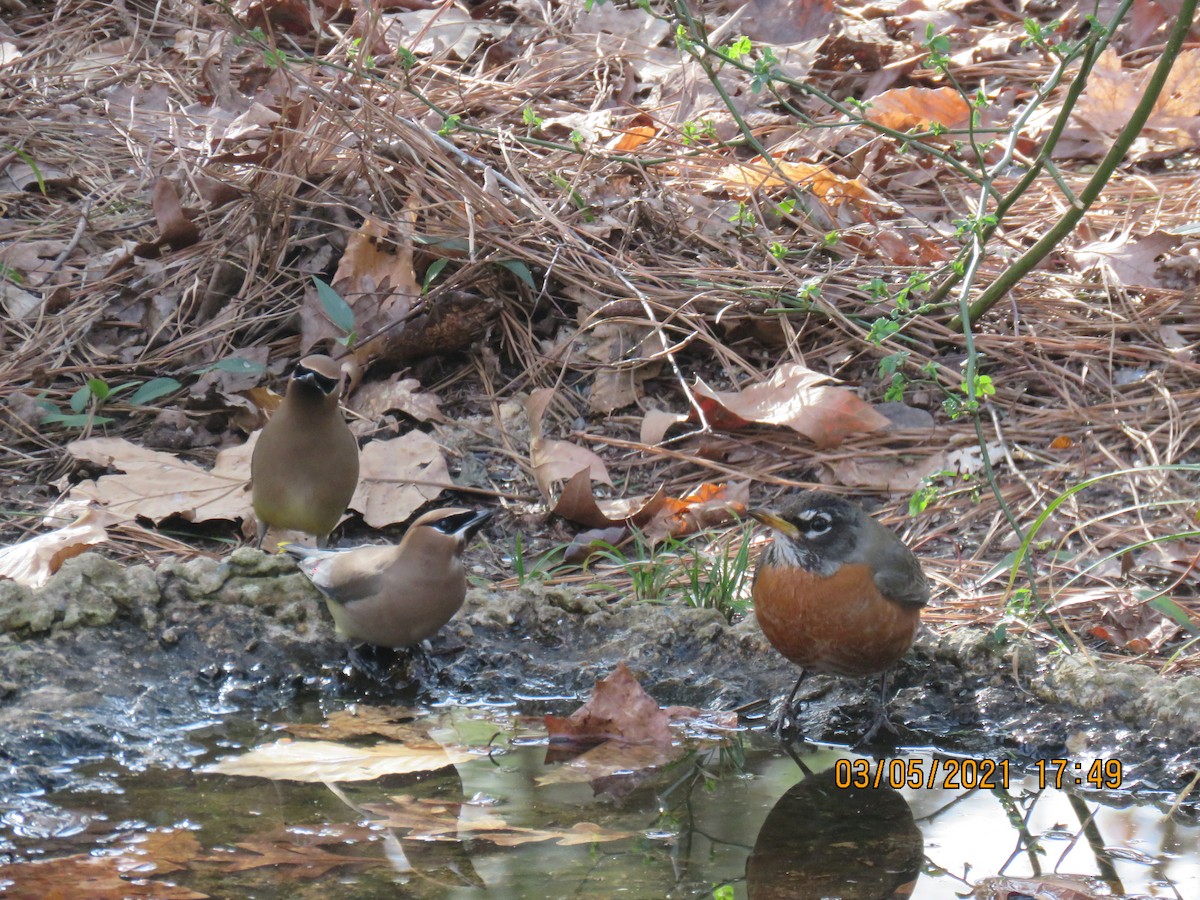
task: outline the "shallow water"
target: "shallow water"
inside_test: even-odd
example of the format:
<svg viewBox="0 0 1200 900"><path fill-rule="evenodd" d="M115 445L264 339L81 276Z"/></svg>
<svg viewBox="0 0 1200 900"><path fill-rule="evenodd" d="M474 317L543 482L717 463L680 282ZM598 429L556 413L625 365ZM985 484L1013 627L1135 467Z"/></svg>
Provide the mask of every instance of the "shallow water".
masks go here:
<svg viewBox="0 0 1200 900"><path fill-rule="evenodd" d="M989 770L920 751L896 752L879 761L833 747L798 747L795 760L762 731L691 737L667 753L620 746L568 760L549 747L541 721L495 708L438 709L411 721L398 717L395 741L432 733L434 752L444 746L460 760L453 765L353 782L327 769L328 783L289 781L277 755L266 762L276 778L200 772L203 765L278 741L289 710L264 721L227 720L196 724L192 761L135 773L110 759L74 763L88 778L72 792L13 804L0 823L0 850L10 861L0 872L5 897L44 897L48 885L77 887L63 896L213 897L614 898L957 897L994 883L995 891L1057 886L1061 896L1200 897L1200 825L1115 793L1105 800L1038 786L1038 773L991 771L991 789L946 785L947 768L968 780ZM336 746L350 749L381 744L379 736L343 735ZM891 789L890 779L935 783ZM301 717L320 721L322 712L310 706ZM1068 782L1087 773L1064 771Z"/></svg>

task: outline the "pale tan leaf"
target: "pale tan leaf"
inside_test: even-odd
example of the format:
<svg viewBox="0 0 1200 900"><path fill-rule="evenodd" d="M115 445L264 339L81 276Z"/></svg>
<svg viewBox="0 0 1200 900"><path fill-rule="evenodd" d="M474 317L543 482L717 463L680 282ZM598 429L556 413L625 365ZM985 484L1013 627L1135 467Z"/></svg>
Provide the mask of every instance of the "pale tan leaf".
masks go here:
<svg viewBox="0 0 1200 900"><path fill-rule="evenodd" d="M420 382L414 378L402 378L397 374L384 381L370 382L361 386L352 396L347 406L373 424L389 412L398 411L420 421L445 421L440 409L440 400L436 394L420 391Z"/></svg>
<svg viewBox="0 0 1200 900"><path fill-rule="evenodd" d="M714 391L698 378L694 390L698 396L707 398L738 418L751 422L786 426L809 438L820 448L835 447L851 434L874 432L888 427L890 421L847 388L824 385L830 379L798 363L787 363L778 367L767 380L735 392Z"/></svg>
<svg viewBox="0 0 1200 900"><path fill-rule="evenodd" d="M66 560L83 553L88 547L103 543L109 538L104 526L113 520L107 512L88 507L73 522L51 532L0 549L0 579L6 578L33 588L43 586Z"/></svg>
<svg viewBox="0 0 1200 900"><path fill-rule="evenodd" d="M845 486L897 493L910 492L919 487L924 478L945 469L947 464L944 453L940 452L916 457L906 454L898 454L882 458L874 457L849 457L838 459L831 467L834 479Z"/></svg>
<svg viewBox="0 0 1200 900"><path fill-rule="evenodd" d="M303 782L341 782L370 781L386 775L434 771L475 757L461 750L432 743L420 745L385 743L367 747L353 746L327 741L295 741L284 739L255 749L239 756L227 757L200 770L205 773L234 775Z"/></svg>
<svg viewBox="0 0 1200 900"><path fill-rule="evenodd" d="M603 460L592 451L569 442L544 437L542 420L555 391L551 388L543 388L532 392L526 402L526 411L530 429L530 458L535 480L543 496L548 500L553 497L553 486L559 482L569 481L586 470L589 479L612 486L612 481Z"/></svg>
<svg viewBox="0 0 1200 900"><path fill-rule="evenodd" d="M689 416L685 413L674 413L664 410L653 409L647 411L644 416L640 431L640 442L650 446L655 446L661 442L670 428L677 424L688 421Z"/></svg>
<svg viewBox="0 0 1200 900"><path fill-rule="evenodd" d="M366 523L377 528L405 521L420 507L439 496L452 482L441 448L429 434L415 430L390 440L372 441L363 448L360 457L360 479L349 506L362 514Z"/></svg>
<svg viewBox="0 0 1200 900"><path fill-rule="evenodd" d="M69 502L84 500L93 501L121 520L143 517L157 523L175 514L193 523L217 519L235 520L251 516L250 495L246 488L249 476L249 460L256 434L246 444L223 451L218 456L213 469L209 471L164 452L144 448L120 438L94 438L68 443L67 450L74 457L124 473L81 482L73 487L65 499Z"/></svg>

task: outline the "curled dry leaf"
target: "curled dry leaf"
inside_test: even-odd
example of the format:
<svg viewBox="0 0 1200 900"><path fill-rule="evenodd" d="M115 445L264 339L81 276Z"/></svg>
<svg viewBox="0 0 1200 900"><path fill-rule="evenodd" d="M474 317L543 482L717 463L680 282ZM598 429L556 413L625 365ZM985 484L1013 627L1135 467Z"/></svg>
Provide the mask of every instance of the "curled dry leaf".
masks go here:
<svg viewBox="0 0 1200 900"><path fill-rule="evenodd" d="M534 477L540 491L547 500L552 499L555 482L573 481L582 473L586 473L590 493L590 481L596 481L612 486L612 482L603 460L592 451L566 441L545 438L543 432L543 418L555 392L553 388L542 388L532 392L526 403L526 412L530 430L530 456Z"/></svg>
<svg viewBox="0 0 1200 900"><path fill-rule="evenodd" d="M546 726L551 740L588 744L612 740L628 743L646 743L670 746L672 742L668 715L642 688L622 661L608 678L598 680L589 700L568 718L549 715L545 717Z"/></svg>
<svg viewBox="0 0 1200 900"><path fill-rule="evenodd" d="M424 432L414 430L394 439L370 442L362 450L360 456L360 479L349 506L362 514L366 523L376 528L405 521L421 506L439 496L452 482L441 448L435 440Z"/></svg>
<svg viewBox="0 0 1200 900"><path fill-rule="evenodd" d="M420 382L414 378L402 378L397 374L384 381L374 381L363 385L355 393L347 405L352 410L371 422L376 422L389 412L398 411L420 421L445 421L440 409L440 399L436 394L420 391Z"/></svg>
<svg viewBox="0 0 1200 900"><path fill-rule="evenodd" d="M104 467L120 470L124 474L106 475L74 485L64 502L91 501L110 512L116 521L142 517L158 523L175 514L193 523L220 519L235 520L251 516L250 495L246 488L250 470L250 458L256 434L246 444L222 451L210 472L165 452L146 449L120 438L94 438L68 443L67 450L73 457Z"/></svg>
<svg viewBox="0 0 1200 900"><path fill-rule="evenodd" d="M102 510L86 507L74 522L57 530L0 549L0 579L9 579L35 589L44 585L66 560L85 552L88 547L103 543L109 538L104 526L112 521L111 515ZM70 507L61 507L60 513L67 513Z"/></svg>
<svg viewBox="0 0 1200 900"><path fill-rule="evenodd" d="M837 446L852 434L879 431L889 426L889 420L847 388L823 384L831 379L798 363L787 363L778 367L766 381L751 385L740 391L723 392L712 389L700 379L696 380L694 390L710 426L718 430L738 430L752 423L779 425L793 429L823 449ZM642 427L642 441L649 444L658 443L671 425L682 421L699 422L693 409L686 417L655 411L648 413Z"/></svg>
<svg viewBox="0 0 1200 900"><path fill-rule="evenodd" d="M703 484L686 496L676 499L668 496L662 486L652 497L602 501L594 497L586 472L581 472L568 482L551 512L577 524L612 535L612 527L637 528L653 541L669 536L678 537L721 524L744 513L748 502L748 483L742 482L729 485ZM595 534L584 541L596 540Z"/></svg>

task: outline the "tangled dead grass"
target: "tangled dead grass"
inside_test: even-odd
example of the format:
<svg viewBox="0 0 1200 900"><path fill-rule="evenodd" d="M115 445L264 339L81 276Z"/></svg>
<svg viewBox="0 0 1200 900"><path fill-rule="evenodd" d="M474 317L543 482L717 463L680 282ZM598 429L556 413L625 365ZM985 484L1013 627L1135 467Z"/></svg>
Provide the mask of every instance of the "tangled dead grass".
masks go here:
<svg viewBox="0 0 1200 900"><path fill-rule="evenodd" d="M620 142L639 131L630 58L659 59L663 48L635 37L603 51L570 7L508 6L484 52L393 53L386 39L330 25L318 34L267 34L276 57L224 6L191 3L113 4L86 1L25 9L10 20L5 43L20 55L0 70L0 262L23 275L21 291L7 290L0 362L6 500L14 531L29 528L70 467L63 445L91 430L41 424L36 399L65 408L83 380L171 375L185 381L212 361L262 347L275 375L301 353L303 309L312 274L327 274L366 215L413 248L416 275L450 261L422 303L432 307L450 296L483 297L499 304L470 352L419 364L423 381L464 413L489 413L511 398L539 387L567 387L557 406L557 426L600 452L631 489L664 484L676 495L705 480L752 481L761 496L822 481L847 465L884 467L898 484L907 461L937 449L958 456L922 514L906 518L911 483L889 494L886 520L907 533L943 589L932 623L1000 623L1173 667L1197 665L1200 603L1196 598L1196 472L1174 467L1197 462L1199 295L1192 288L1136 287L1084 273L1065 256L1034 274L977 328L978 353L996 391L983 407L982 430L1000 494L1025 529L1058 497L1086 479L1122 471L1068 497L1033 541L1037 596L1017 617L1008 572L1019 542L971 455L982 452L969 417L947 418L939 402L958 387L963 340L946 326L951 308L908 317L890 345L869 340L873 322L893 308L867 289L874 278L894 287L946 257L953 222L971 213L964 185L925 160L879 150L864 174L872 193L859 204L815 202L809 216L781 212L767 192L737 192L723 171L739 154L721 141L691 142L680 128L660 128L638 153ZM825 451L782 429L680 434L651 447L638 439L642 413L656 406L686 411L694 375L724 386L747 383L789 359L844 380L877 402L888 388L878 363L901 349L909 404L932 411L938 427L857 437ZM1123 232L1151 233L1196 220L1194 173L1149 166L1117 176L1073 245ZM1065 208L1062 193L1047 179L1021 197L981 274L984 283ZM161 240L151 185L164 177L175 183L200 240L141 254L135 247ZM241 441L221 403L193 393L177 406L227 444ZM587 408L588 389L615 372L634 384L628 403L602 412ZM1026 61L973 67L964 77L1032 84L1046 67ZM137 440L156 412L112 405L118 419L104 430ZM132 556L187 551L190 543L143 532L121 551ZM793 118L759 108L752 123L760 137L797 131ZM868 76L822 68L813 67L848 94ZM525 469L501 493L536 500ZM819 140L829 149L854 130L844 124ZM1173 257L1186 283L1194 251ZM372 360L381 374L408 361ZM817 123L836 125L828 110L812 109ZM211 459L215 444L191 449L196 458ZM766 252L776 236L791 253ZM866 156L879 142L859 133Z"/></svg>

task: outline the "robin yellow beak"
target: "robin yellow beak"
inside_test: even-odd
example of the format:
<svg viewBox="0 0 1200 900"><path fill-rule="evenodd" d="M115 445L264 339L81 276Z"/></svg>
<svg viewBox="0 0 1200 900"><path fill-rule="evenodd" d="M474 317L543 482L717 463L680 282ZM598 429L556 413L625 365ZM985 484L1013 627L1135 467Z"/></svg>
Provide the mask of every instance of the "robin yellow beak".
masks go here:
<svg viewBox="0 0 1200 900"><path fill-rule="evenodd" d="M793 524L766 510L760 509L751 509L747 512L752 518L789 538L798 538L800 534L799 529Z"/></svg>

